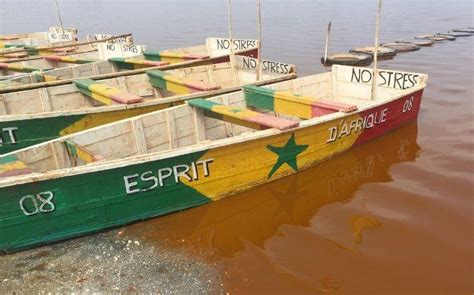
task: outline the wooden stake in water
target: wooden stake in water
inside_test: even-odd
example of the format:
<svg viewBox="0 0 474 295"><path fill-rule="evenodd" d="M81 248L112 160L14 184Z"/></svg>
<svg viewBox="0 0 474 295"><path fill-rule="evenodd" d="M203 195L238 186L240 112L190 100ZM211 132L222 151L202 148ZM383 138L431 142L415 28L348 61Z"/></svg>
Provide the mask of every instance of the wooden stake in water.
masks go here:
<svg viewBox="0 0 474 295"><path fill-rule="evenodd" d="M57 1L58 0L55 0L55 4L57 13L59 20L61 28L62 33L64 34L64 28L60 12L59 7Z"/></svg>
<svg viewBox="0 0 474 295"><path fill-rule="evenodd" d="M233 40L232 27L232 1L228 0L228 18L229 38L229 44L230 54L229 58L230 62L232 75L234 83L238 81L237 77L237 73L235 65L235 56Z"/></svg>
<svg viewBox="0 0 474 295"><path fill-rule="evenodd" d="M327 31L326 42L325 46L324 61L324 65L328 64L327 63L327 59L329 43L330 36L331 24L331 20L328 24Z"/></svg>
<svg viewBox="0 0 474 295"><path fill-rule="evenodd" d="M374 51L374 59L373 72L372 83L371 96L371 100L375 100L376 99L377 91L377 80L378 74L377 70L378 62L378 54L379 40L380 22L381 8L382 4L382 0L378 0L378 6L376 22L375 42Z"/></svg>
<svg viewBox="0 0 474 295"><path fill-rule="evenodd" d="M257 0L257 36L258 44L257 63L257 67L256 80L258 81L260 80L261 72L261 59L260 61L261 53L262 43L261 34L261 5L260 0Z"/></svg>

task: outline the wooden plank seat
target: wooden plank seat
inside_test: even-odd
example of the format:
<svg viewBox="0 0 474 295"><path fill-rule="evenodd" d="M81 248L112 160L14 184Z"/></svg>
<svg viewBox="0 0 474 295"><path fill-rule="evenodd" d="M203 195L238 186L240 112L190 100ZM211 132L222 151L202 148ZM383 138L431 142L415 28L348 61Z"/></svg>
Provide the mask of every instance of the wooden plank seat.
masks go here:
<svg viewBox="0 0 474 295"><path fill-rule="evenodd" d="M154 61L142 59L132 58L112 57L114 58L109 58L108 60L116 64L118 68L128 70L140 69L143 68L161 66L168 65L169 63L170 62L158 61Z"/></svg>
<svg viewBox="0 0 474 295"><path fill-rule="evenodd" d="M84 147L80 145L69 140L64 140L64 144L70 156L81 159L82 161L86 163L90 163L99 161L103 159L102 157L94 154L90 151Z"/></svg>
<svg viewBox="0 0 474 295"><path fill-rule="evenodd" d="M8 41L9 40L16 40L20 38L18 36L6 35L2 35L1 37L0 35L0 40Z"/></svg>
<svg viewBox="0 0 474 295"><path fill-rule="evenodd" d="M30 73L36 71L49 70L47 69L41 69L37 67L29 66L20 64L10 63L0 63L0 69L3 70L15 72Z"/></svg>
<svg viewBox="0 0 474 295"><path fill-rule="evenodd" d="M50 56L45 56L44 59L51 61L67 63L78 64L83 64L95 62L97 60L87 59L78 58L67 56L49 55Z"/></svg>
<svg viewBox="0 0 474 295"><path fill-rule="evenodd" d="M203 99L195 99L187 101L187 104L199 109L204 110L204 115L213 118L244 126L252 129L261 130L271 128L276 128L280 130L283 130L299 126L299 122L287 119L275 117L246 109L238 108L239 107L225 105Z"/></svg>
<svg viewBox="0 0 474 295"><path fill-rule="evenodd" d="M140 102L144 101L142 97L135 95L111 86L97 82L91 79L80 79L72 81L75 85L83 94L96 100L106 105L117 104L131 104Z"/></svg>
<svg viewBox="0 0 474 295"><path fill-rule="evenodd" d="M76 50L76 48L71 46L67 47L57 48L53 48L41 46L27 45L29 46L24 46L24 48L28 53L30 55L49 55L53 54L60 55L64 55L72 53Z"/></svg>
<svg viewBox="0 0 474 295"><path fill-rule="evenodd" d="M196 81L186 78L182 78L162 71L156 70L151 70L146 72L150 79L151 84L155 87L164 90L178 94L186 94L199 92L206 91L210 91L217 90L221 88L219 85L204 83L205 82Z"/></svg>
<svg viewBox="0 0 474 295"><path fill-rule="evenodd" d="M250 85L243 88L245 95L246 104L249 106L275 112L294 116L305 119L313 118L336 112L352 112L357 110L357 106L324 99L319 99L314 97L298 95L287 91L278 91L263 87Z"/></svg>
<svg viewBox="0 0 474 295"><path fill-rule="evenodd" d="M20 51L22 52L7 53L3 54L3 57L10 58L21 58L26 57L28 56L28 52L24 51Z"/></svg>
<svg viewBox="0 0 474 295"><path fill-rule="evenodd" d="M61 80L61 77L57 76L49 75L41 73L39 73L34 75L34 80L39 83L40 82L45 82L56 81Z"/></svg>
<svg viewBox="0 0 474 295"><path fill-rule="evenodd" d="M191 54L176 52L159 51L153 50L146 50L143 54L147 60L158 61L163 61L171 63L177 63L191 60L204 59L209 58L209 55L205 55Z"/></svg>
<svg viewBox="0 0 474 295"><path fill-rule="evenodd" d="M8 177L21 175L28 174L33 172L34 171L30 168L23 162L17 159L16 156L12 155L11 156L3 157L0 158L0 178L4 178Z"/></svg>

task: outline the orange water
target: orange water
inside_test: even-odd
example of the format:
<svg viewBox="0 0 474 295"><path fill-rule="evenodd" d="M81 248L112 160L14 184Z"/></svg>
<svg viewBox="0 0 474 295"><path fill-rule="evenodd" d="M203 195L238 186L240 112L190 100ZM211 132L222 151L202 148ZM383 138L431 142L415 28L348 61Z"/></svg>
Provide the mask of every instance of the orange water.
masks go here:
<svg viewBox="0 0 474 295"><path fill-rule="evenodd" d="M381 62L381 67L429 74L429 85L425 92L418 121L306 171L211 204L125 227L124 236L167 247L184 249L196 256L223 267L224 288L232 294L469 294L474 292L473 138L474 134L473 115L473 36L439 44L416 52L401 54L393 60ZM375 1L287 1L263 0L263 56L296 64L301 75L325 71L318 62L323 51L325 24L332 19L331 51L345 51L351 47L372 45ZM208 0L204 1L138 1L130 2L86 1L82 4L59 1L66 25L76 25L84 32L118 33L133 32L137 43L145 43L155 50L201 44L207 36L227 36L226 1ZM384 1L381 41L385 42L472 25L473 10L471 1L453 1ZM38 30L49 25L54 17L52 3L35 4L19 1L0 1L0 33ZM255 36L255 19L254 0L234 1L234 33L236 37L251 38ZM18 19L19 11L29 11L30 17Z"/></svg>

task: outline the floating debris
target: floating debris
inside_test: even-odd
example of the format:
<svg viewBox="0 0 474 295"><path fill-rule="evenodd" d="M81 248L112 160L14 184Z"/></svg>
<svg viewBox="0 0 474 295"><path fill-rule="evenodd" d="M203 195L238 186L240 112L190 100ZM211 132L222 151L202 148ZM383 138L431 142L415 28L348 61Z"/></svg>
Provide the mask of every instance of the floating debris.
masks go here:
<svg viewBox="0 0 474 295"><path fill-rule="evenodd" d="M373 59L374 58L370 55L366 54L352 53L340 53L336 54L332 54L327 56L326 62L324 61L324 57L321 58L321 63L325 65L331 65L336 64L356 66L365 66L370 65Z"/></svg>
<svg viewBox="0 0 474 295"><path fill-rule="evenodd" d="M379 46L377 56L378 54L378 58L382 59L386 59L394 57L396 55L396 51L390 48L382 47L380 47ZM375 51L375 47L361 47L359 48L355 48L350 50L351 53L356 53L367 54L373 56Z"/></svg>
<svg viewBox="0 0 474 295"><path fill-rule="evenodd" d="M388 43L382 44L382 48L383 47L389 48L395 50L396 53L403 52L407 52L419 50L421 48L417 45L412 43L398 43L394 42L396 43Z"/></svg>

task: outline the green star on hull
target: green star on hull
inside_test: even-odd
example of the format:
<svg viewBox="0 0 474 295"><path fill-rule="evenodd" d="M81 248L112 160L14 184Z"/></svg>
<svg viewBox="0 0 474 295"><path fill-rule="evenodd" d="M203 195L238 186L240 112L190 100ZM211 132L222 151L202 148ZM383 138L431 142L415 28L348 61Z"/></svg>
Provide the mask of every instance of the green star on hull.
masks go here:
<svg viewBox="0 0 474 295"><path fill-rule="evenodd" d="M277 161L269 173L268 178L271 178L274 173L285 163L289 165L294 171L298 171L297 160L297 156L303 152L308 148L308 145L297 145L296 143L294 133L292 135L286 144L282 147L277 147L270 145L267 146L267 149L274 153L278 155Z"/></svg>

